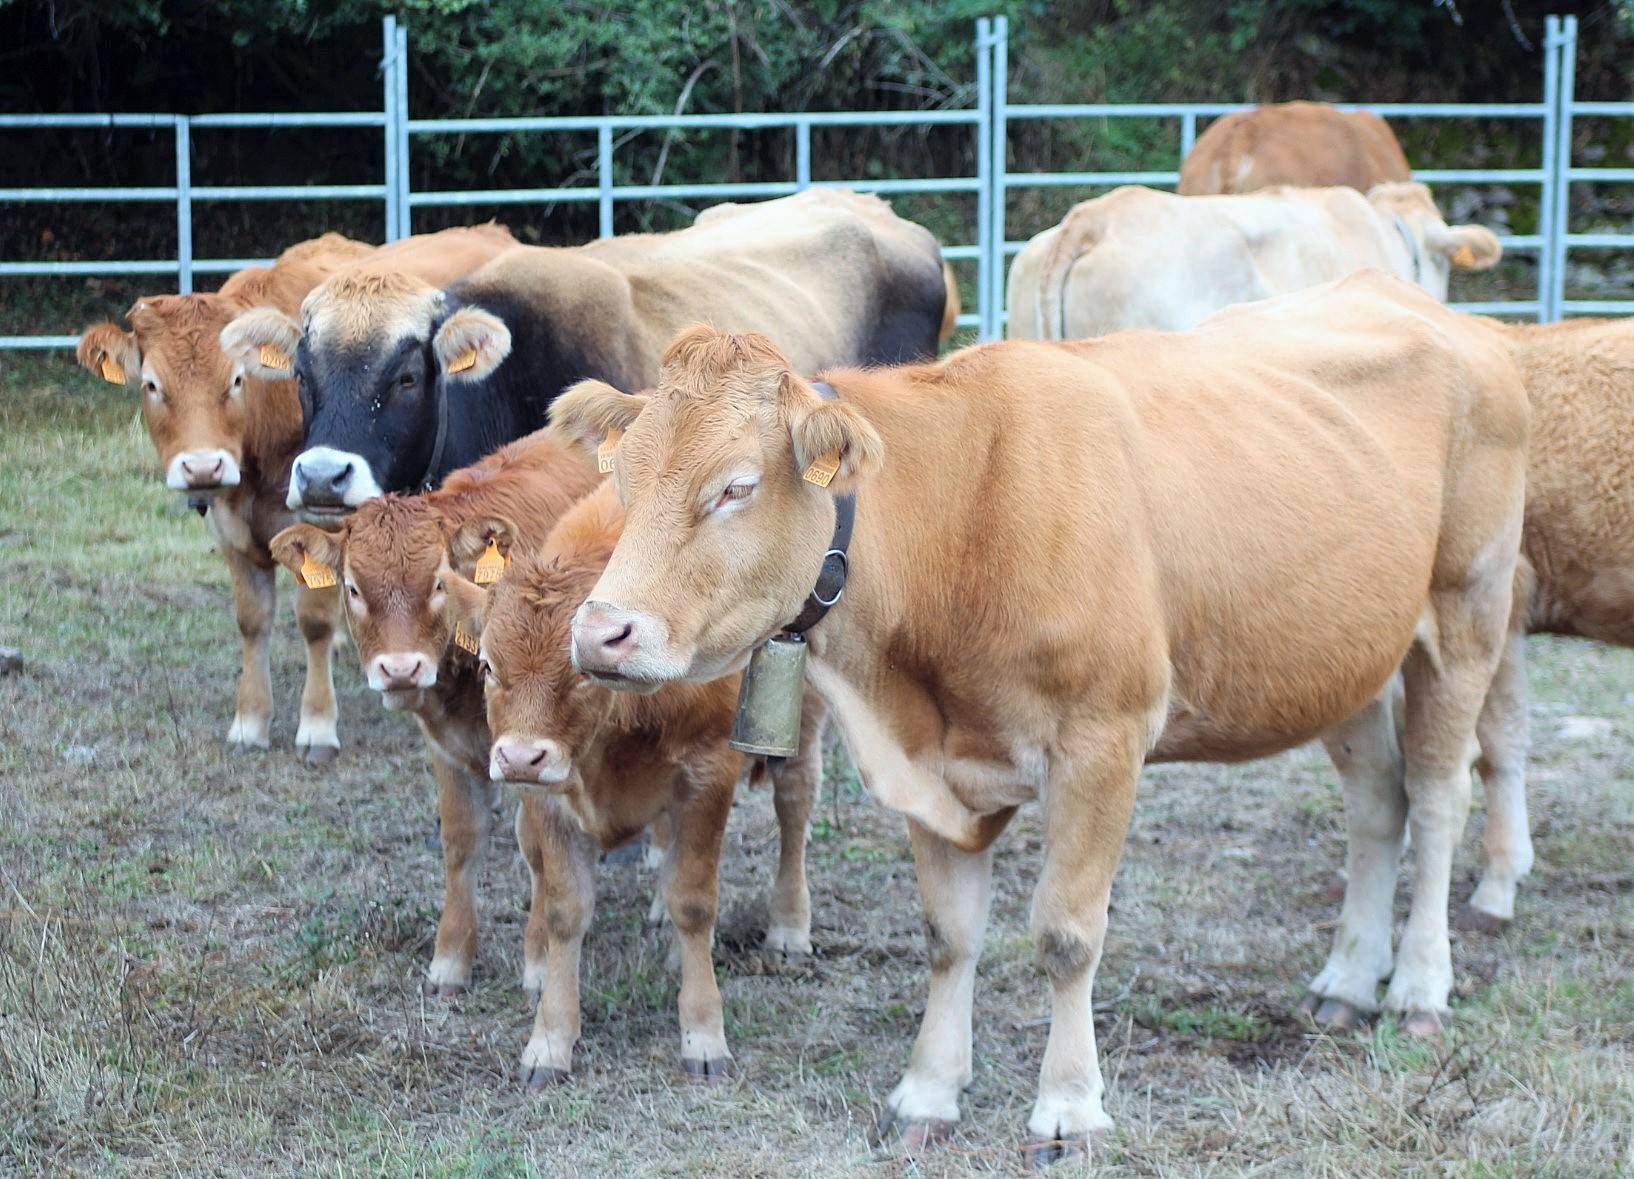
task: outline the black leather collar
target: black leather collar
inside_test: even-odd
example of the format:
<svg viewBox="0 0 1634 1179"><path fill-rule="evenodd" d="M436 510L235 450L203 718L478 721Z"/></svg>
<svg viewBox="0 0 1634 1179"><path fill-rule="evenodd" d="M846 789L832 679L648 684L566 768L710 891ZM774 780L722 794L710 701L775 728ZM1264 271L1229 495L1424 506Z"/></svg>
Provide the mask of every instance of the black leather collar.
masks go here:
<svg viewBox="0 0 1634 1179"><path fill-rule="evenodd" d="M798 616L782 630L785 635L799 636L821 621L843 595L848 571L848 549L853 530L855 514L855 494L835 496L836 514L835 530L816 583ZM838 400L838 393L827 382L813 381L812 388L825 400Z"/></svg>

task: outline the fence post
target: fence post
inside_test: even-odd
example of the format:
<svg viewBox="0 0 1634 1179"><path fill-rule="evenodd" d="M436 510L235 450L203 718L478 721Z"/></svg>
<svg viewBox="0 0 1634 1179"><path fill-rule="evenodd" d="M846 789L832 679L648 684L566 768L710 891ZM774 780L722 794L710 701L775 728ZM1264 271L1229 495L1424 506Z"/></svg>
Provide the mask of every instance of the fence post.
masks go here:
<svg viewBox="0 0 1634 1179"><path fill-rule="evenodd" d="M410 113L408 91L408 33L406 23L397 25L394 49L396 62L395 79L395 113L397 143L397 173L395 185L395 202L397 206L397 230L399 238L412 235L412 212L409 200L412 180L410 138L408 128Z"/></svg>
<svg viewBox="0 0 1634 1179"><path fill-rule="evenodd" d="M178 293L187 294L193 292L193 260L190 140L190 117L177 115L174 124L176 164L176 206L178 274Z"/></svg>
<svg viewBox="0 0 1634 1179"><path fill-rule="evenodd" d="M1572 136L1577 18L1569 15L1558 19L1558 30L1555 42L1559 55L1555 126L1556 136L1551 184L1554 190L1552 205L1553 254L1548 302L1548 321L1560 320L1563 315L1564 291L1569 245L1567 240L1570 232L1570 171L1572 164Z"/></svg>
<svg viewBox="0 0 1634 1179"><path fill-rule="evenodd" d="M604 239L614 236L613 203L611 192L613 184L613 146L612 127L604 122L597 130L599 236Z"/></svg>
<svg viewBox="0 0 1634 1179"><path fill-rule="evenodd" d="M811 123L802 120L796 126L796 173L795 177L797 188L802 191L811 185Z"/></svg>
<svg viewBox="0 0 1634 1179"><path fill-rule="evenodd" d="M1557 48L1559 17L1551 15L1546 17L1544 46L1544 110L1542 130L1541 163L1544 179L1539 188L1538 234L1540 238L1537 275L1537 302L1536 321L1549 322L1549 311L1555 266L1555 179L1556 125L1559 113L1559 57Z"/></svg>
<svg viewBox="0 0 1634 1179"><path fill-rule="evenodd" d="M398 188L398 175L395 71L397 67L396 40L396 17L388 15L383 18L381 73L382 77L384 172L384 241L389 242L399 239L397 196Z"/></svg>
<svg viewBox="0 0 1634 1179"><path fill-rule="evenodd" d="M990 243L991 163L991 110L990 75L991 19L984 17L977 19L975 40L977 105L976 145L977 199L975 243L977 256L976 310L978 339L986 341L994 338L988 316L989 300L988 291L992 274Z"/></svg>
<svg viewBox="0 0 1634 1179"><path fill-rule="evenodd" d="M1007 17L1000 16L993 19L993 46L991 119L993 143L991 163L993 187L993 196L991 201L993 274L989 289L989 321L993 339L1002 339L1005 333L1007 217L1007 104L1008 42Z"/></svg>
<svg viewBox="0 0 1634 1179"><path fill-rule="evenodd" d="M1197 128L1197 115L1195 111L1185 110L1181 117L1181 127L1180 160L1182 164L1190 154L1195 143Z"/></svg>

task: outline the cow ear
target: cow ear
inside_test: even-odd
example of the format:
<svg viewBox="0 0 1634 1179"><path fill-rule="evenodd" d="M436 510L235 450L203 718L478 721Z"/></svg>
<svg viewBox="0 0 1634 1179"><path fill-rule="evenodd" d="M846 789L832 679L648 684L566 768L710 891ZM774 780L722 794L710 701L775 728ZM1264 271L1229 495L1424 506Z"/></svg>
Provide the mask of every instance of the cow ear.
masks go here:
<svg viewBox="0 0 1634 1179"><path fill-rule="evenodd" d="M270 307L256 307L240 314L227 324L220 333L220 343L223 350L230 358L243 365L248 374L269 380L288 379L293 375L295 353L301 337L301 329L296 321L278 309Z"/></svg>
<svg viewBox="0 0 1634 1179"><path fill-rule="evenodd" d="M133 385L139 377L141 365L140 353L133 334L110 322L102 322L87 328L81 336L76 351L77 360L80 365L110 383L122 385Z"/></svg>
<svg viewBox="0 0 1634 1179"><path fill-rule="evenodd" d="M450 537L449 544L453 567L464 577L471 578L485 585L498 580L498 576L509 563L512 548L519 534L516 525L504 516L492 515L473 518L462 523ZM496 555L502 563L496 570L491 563Z"/></svg>
<svg viewBox="0 0 1634 1179"><path fill-rule="evenodd" d="M617 438L634 423L649 402L645 393L627 394L602 381L590 379L581 381L565 390L550 406L551 425L569 440L591 451L599 451L609 440L616 446Z"/></svg>
<svg viewBox="0 0 1634 1179"><path fill-rule="evenodd" d="M445 594L443 612L445 620L455 633L457 642L468 651L472 642L479 640L484 626L490 591L488 587L477 584L456 571L452 571L443 578Z"/></svg>
<svg viewBox="0 0 1634 1179"><path fill-rule="evenodd" d="M1484 270L1493 267L1502 257L1502 247L1496 235L1487 228L1476 225L1460 225L1433 232L1427 244L1430 248L1447 256L1452 266L1463 269Z"/></svg>
<svg viewBox="0 0 1634 1179"><path fill-rule="evenodd" d="M314 563L326 569L337 579L344 551L344 525L340 533L331 533L310 524L298 523L286 528L272 538L269 547L271 555L300 579L309 559Z"/></svg>
<svg viewBox="0 0 1634 1179"><path fill-rule="evenodd" d="M511 334L503 321L491 313L476 307L462 307L448 317L435 334L433 346L440 371L453 379L476 380L486 377L498 368L510 353L512 342Z"/></svg>
<svg viewBox="0 0 1634 1179"><path fill-rule="evenodd" d="M805 383L792 375L785 375L782 398L791 434L796 463L804 478L837 494L851 493L884 464L884 443L877 431L855 407L844 402L823 399Z"/></svg>

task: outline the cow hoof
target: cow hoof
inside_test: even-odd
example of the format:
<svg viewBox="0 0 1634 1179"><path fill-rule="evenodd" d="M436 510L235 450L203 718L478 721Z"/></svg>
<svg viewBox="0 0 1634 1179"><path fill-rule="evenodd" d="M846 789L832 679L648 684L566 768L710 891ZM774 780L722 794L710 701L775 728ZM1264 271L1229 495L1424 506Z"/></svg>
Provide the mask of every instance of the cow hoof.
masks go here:
<svg viewBox="0 0 1634 1179"><path fill-rule="evenodd" d="M1062 1161L1087 1159L1090 1152L1090 1144L1088 1138L1061 1138L1027 1141L1021 1147L1022 1156L1029 1169L1038 1170Z"/></svg>
<svg viewBox="0 0 1634 1179"><path fill-rule="evenodd" d="M1348 878L1342 873L1335 873L1324 887L1322 893L1325 899L1332 901L1343 901L1348 885Z"/></svg>
<svg viewBox="0 0 1634 1179"><path fill-rule="evenodd" d="M728 1056L712 1060L704 1059L682 1058L682 1066L684 1074L688 1079L708 1083L716 1083L725 1081L736 1075L735 1062Z"/></svg>
<svg viewBox="0 0 1634 1179"><path fill-rule="evenodd" d="M1416 1010L1407 1013L1402 1017L1400 1027L1404 1034L1416 1037L1433 1039L1441 1037L1446 1029L1443 1018L1434 1011Z"/></svg>
<svg viewBox="0 0 1634 1179"><path fill-rule="evenodd" d="M1353 1030L1362 1023L1362 1015L1354 1005L1342 1000L1329 998L1321 1002L1312 1016L1318 1025L1333 1033L1341 1033Z"/></svg>
<svg viewBox="0 0 1634 1179"><path fill-rule="evenodd" d="M547 1088L567 1083L571 1078L571 1074L568 1070L543 1066L532 1066L524 1064L520 1069L520 1079L528 1091L537 1092Z"/></svg>
<svg viewBox="0 0 1634 1179"><path fill-rule="evenodd" d="M326 745L313 745L299 749L303 760L312 765L326 765L335 759L338 753L338 747Z"/></svg>
<svg viewBox="0 0 1634 1179"><path fill-rule="evenodd" d="M1486 912L1466 903L1458 909L1454 919L1454 927L1463 931L1491 934L1501 931L1508 923L1508 919Z"/></svg>
<svg viewBox="0 0 1634 1179"><path fill-rule="evenodd" d="M881 1121L878 1133L882 1144L893 1143L904 1152L915 1153L946 1140L950 1137L955 1123L941 1119L923 1118L903 1118L893 1113L887 1113Z"/></svg>
<svg viewBox="0 0 1634 1179"><path fill-rule="evenodd" d="M451 999L462 995L466 989L465 985L453 983L440 983L427 979L422 982L422 993L426 998L441 999Z"/></svg>

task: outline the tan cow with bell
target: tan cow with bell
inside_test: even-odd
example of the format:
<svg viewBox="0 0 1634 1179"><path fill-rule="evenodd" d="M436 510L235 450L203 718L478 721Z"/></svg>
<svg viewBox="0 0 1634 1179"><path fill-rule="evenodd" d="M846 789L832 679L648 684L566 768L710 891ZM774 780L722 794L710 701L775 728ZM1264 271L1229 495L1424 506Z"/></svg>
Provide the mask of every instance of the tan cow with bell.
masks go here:
<svg viewBox="0 0 1634 1179"><path fill-rule="evenodd" d="M546 430L511 443L471 467L452 472L438 490L423 495L376 497L330 532L310 524L293 524L273 540L272 553L299 576L335 577L343 586L343 610L369 685L389 709L410 711L421 728L436 779L446 894L424 987L428 995L448 997L468 987L477 946L476 873L497 796L487 774L491 741L483 713L482 686L474 654L454 645L454 629L445 612L447 582L457 564L488 581L498 577L512 543L536 548L562 513L600 481L593 464ZM544 978L545 912L535 905L525 943L524 987L537 992ZM507 534L489 551L493 530L483 524L497 517L526 522L522 530ZM526 824L517 830L525 858L535 858Z"/></svg>
<svg viewBox="0 0 1634 1179"><path fill-rule="evenodd" d="M272 266L240 270L216 292L142 297L127 311L130 332L109 321L86 328L78 345L78 363L111 383L140 389L140 410L168 486L206 513L231 574L235 612L242 639L242 662L235 715L226 740L236 750L268 746L273 708L268 638L275 614L276 584L267 542L291 518L283 503L290 465L301 444L301 413L293 383L252 376L222 352L218 338L223 326L242 311L258 304L297 308L307 293L330 275L366 257L374 248L332 233L287 249ZM296 615L306 646L307 661L296 746L309 761L328 761L338 749L337 714L330 663L337 597L335 590L302 588L296 590Z"/></svg>
<svg viewBox="0 0 1634 1179"><path fill-rule="evenodd" d="M1188 197L1141 187L1125 187L1076 205L1059 224L1033 237L1015 259L1008 281L1009 337L1028 339L1078 339L1130 328L1186 330L1226 306L1295 291L1372 267L1415 283L1442 301L1447 297L1451 269L1488 269L1501 259L1502 247L1493 232L1476 225L1447 226L1425 185L1392 182L1374 187L1365 196L1350 188L1274 188L1248 195Z"/></svg>
<svg viewBox="0 0 1634 1179"><path fill-rule="evenodd" d="M1348 186L1364 193L1379 183L1407 181L1411 176L1408 160L1386 121L1369 111L1343 111L1324 103L1296 101L1230 113L1212 123L1198 139L1181 166L1178 190L1182 195L1242 194L1281 185L1309 187Z"/></svg>
<svg viewBox="0 0 1634 1179"><path fill-rule="evenodd" d="M491 590L454 575L448 579L449 610L479 643L488 725L494 736L488 769L493 779L519 785L543 850L532 858L536 905L549 913L545 987L520 1071L530 1088L568 1078L580 1029L579 956L594 904L593 868L596 850L615 847L660 820L670 833L660 888L675 930L680 960L681 1062L686 1075L718 1080L734 1072L711 958L722 838L746 759L729 745L740 677L668 685L648 694L616 693L581 676L570 661L571 620L604 569L623 528L624 514L614 489L606 484L562 516L541 548L516 560ZM810 908L804 857L807 828L819 785L824 708L807 692L800 755L773 763L770 773L780 834L780 861L771 897L766 949L779 958L810 953ZM508 537L515 525L489 520L483 527Z"/></svg>
<svg viewBox="0 0 1634 1179"><path fill-rule="evenodd" d="M1475 722L1503 645L1523 509L1528 404L1514 364L1481 330L1393 278L1367 274L1225 314L1189 333L1130 332L1079 344L999 343L958 351L937 365L822 372L838 399L825 401L765 338L691 328L669 346L657 390L637 397L585 382L557 401L556 425L593 446L620 429L614 477L628 514L624 534L573 627L573 656L583 672L617 689L709 680L735 669L801 611L835 534L837 496L856 496L847 585L836 607L808 632L810 681L830 706L867 790L907 818L926 916L931 992L907 1072L888 1100L889 1123L911 1144L933 1137L959 1116L959 1092L972 1081L972 988L987 917L994 840L1020 804L1042 806L1046 845L1030 923L1054 1005L1027 1142L1035 1161L1058 1157L1106 1126L1090 989L1105 937L1108 899L1143 762L1249 760L1324 736L1344 778L1350 827L1349 884L1331 958L1310 986L1320 1018L1342 1022L1383 1002L1414 1032L1440 1029L1452 981L1447 906L1452 857L1468 807ZM1392 898L1407 825L1418 872L1400 951L1392 952ZM1384 689L1400 668L1406 679L1405 746L1399 748Z"/></svg>

